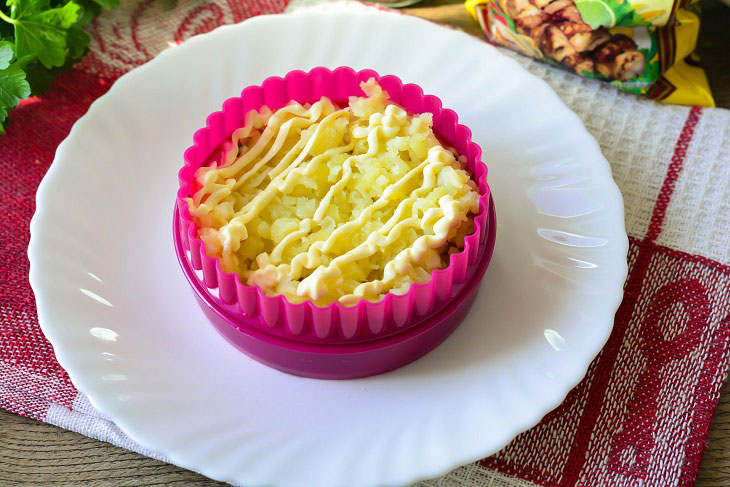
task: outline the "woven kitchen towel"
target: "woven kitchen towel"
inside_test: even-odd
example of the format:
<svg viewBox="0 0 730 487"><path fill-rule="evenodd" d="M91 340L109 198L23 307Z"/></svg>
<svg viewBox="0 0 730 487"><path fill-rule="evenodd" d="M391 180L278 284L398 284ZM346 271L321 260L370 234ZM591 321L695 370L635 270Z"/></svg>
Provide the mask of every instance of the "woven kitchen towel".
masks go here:
<svg viewBox="0 0 730 487"><path fill-rule="evenodd" d="M730 111L660 105L618 92L597 81L578 78L568 73L502 50L549 84L582 119L601 146L625 200L627 230L630 236L629 275L611 339L590 367L587 376L568 396L563 404L493 457L460 468L443 477L422 484L436 486L636 486L659 487L693 485L730 355ZM24 102L12 115L8 134L0 139L0 210L5 215L0 260L0 407L152 456L101 415L74 388L39 329L27 276L28 225L33 212L35 190L53 158L55 148L93 100L105 92L117 76L147 61L164 48L223 23L236 22L260 13L284 11L286 1L223 0L162 2L147 0L124 3L120 9L104 13L92 25L92 54L79 67L61 76L50 94ZM327 8L367 8L352 4Z"/></svg>

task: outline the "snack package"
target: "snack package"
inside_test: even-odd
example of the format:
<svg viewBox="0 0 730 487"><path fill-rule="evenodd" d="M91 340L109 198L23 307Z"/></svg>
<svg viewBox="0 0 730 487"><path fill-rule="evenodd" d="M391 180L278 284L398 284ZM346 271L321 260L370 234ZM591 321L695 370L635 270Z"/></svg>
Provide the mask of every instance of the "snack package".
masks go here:
<svg viewBox="0 0 730 487"><path fill-rule="evenodd" d="M491 42L570 70L582 76L605 80L624 91L642 95L667 103L687 105L714 106L714 101L704 72L694 54L700 23L698 10L686 0L466 0L466 7L477 20Z"/></svg>

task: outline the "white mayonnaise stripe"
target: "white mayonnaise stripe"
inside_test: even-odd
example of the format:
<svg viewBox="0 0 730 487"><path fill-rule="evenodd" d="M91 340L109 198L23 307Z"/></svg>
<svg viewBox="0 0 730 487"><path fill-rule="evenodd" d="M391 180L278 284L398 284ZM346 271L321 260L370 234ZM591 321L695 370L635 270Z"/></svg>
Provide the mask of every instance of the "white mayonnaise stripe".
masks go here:
<svg viewBox="0 0 730 487"><path fill-rule="evenodd" d="M222 259L222 269L239 274L249 285L258 285L268 294L284 294L291 300L310 299L321 305L337 300L349 306L363 299L376 300L396 287L402 291L413 281L427 279L433 269L448 265L447 244L468 213L478 211L478 192L452 154L440 145L432 133L430 115L410 117L405 110L387 100L387 95L372 79L362 86L369 97L351 98L349 107L340 109L325 97L308 107L293 103L273 113L266 108L246 114L244 126L232 134L233 149L224 155L219 166L200 168L195 176L201 188L187 201L209 255ZM311 217L295 219L264 215L299 214L300 208L283 207L285 199L313 205ZM342 219L341 210L353 212L348 221L335 221L330 214ZM344 199L348 202L346 208L334 204ZM379 168L380 174L369 171L369 165ZM329 171L329 182L320 179ZM312 194L305 198L289 194Z"/></svg>

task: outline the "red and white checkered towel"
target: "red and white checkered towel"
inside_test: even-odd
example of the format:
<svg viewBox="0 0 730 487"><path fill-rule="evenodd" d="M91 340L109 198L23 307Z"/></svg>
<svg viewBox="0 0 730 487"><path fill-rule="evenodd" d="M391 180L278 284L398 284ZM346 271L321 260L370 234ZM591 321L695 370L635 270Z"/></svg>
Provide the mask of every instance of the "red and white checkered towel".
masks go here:
<svg viewBox="0 0 730 487"><path fill-rule="evenodd" d="M570 393L563 404L497 454L423 485L495 486L633 486L662 487L694 484L730 354L730 111L661 105L615 91L611 87L502 51L518 59L529 71L546 80L582 119L601 146L625 199L627 230L630 236L629 271L625 295L609 342L590 367L586 378ZM57 146L94 99L104 94L119 75L149 60L167 46L225 23L237 22L257 14L284 11L287 0L179 0L175 3L142 0L125 2L120 9L105 13L93 22L91 55L77 68L61 76L50 94L26 101L12 113L7 135L0 138L0 212L4 215L0 259L0 407L152 456L99 414L73 386L38 327L33 295L28 283L28 225L34 210L35 190L53 158Z"/></svg>

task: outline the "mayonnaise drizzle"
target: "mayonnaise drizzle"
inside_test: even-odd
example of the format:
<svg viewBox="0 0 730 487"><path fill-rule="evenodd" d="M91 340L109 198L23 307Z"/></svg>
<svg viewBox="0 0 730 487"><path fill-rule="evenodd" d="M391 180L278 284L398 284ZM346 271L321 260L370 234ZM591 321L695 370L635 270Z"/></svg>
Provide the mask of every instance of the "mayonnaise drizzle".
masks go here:
<svg viewBox="0 0 730 487"><path fill-rule="evenodd" d="M187 201L209 255L222 259L222 269L240 274L247 284L259 286L268 294L282 293L295 300L310 299L321 304L337 301L350 306L362 299L376 300L395 288L404 291L403 286L429 275L431 270L445 265L441 254L469 212L477 211L479 194L451 153L437 142L425 118L411 117L399 106L387 101L387 94L371 79L362 87L370 97L351 99L349 108L338 109L326 97L308 107L292 103L272 113L267 108L247 114L245 125L232 134L234 149L225 154L219 166L200 168L195 176L201 188ZM242 254L241 245L249 239L250 225L260 220L265 209L293 191L299 185L315 188L323 170L343 158L342 165L334 169L338 179L321 194L311 217L299 219L299 223L278 241L272 243L269 251L251 255ZM397 180L389 182L380 195L349 221L337 223L328 213L337 196L347 194L355 178L363 177L361 170L366 161L394 156L395 147L404 140L425 150L423 160L413 160L415 151L410 149L410 169ZM326 228L330 233L292 256L290 251ZM369 258L376 256L390 256L373 279ZM370 228L381 219L385 220L361 240L353 239L366 225ZM405 234L414 229L418 237L407 245ZM436 199L427 199L435 190L445 194ZM252 263L241 268L241 259ZM398 244L399 251L390 250Z"/></svg>

